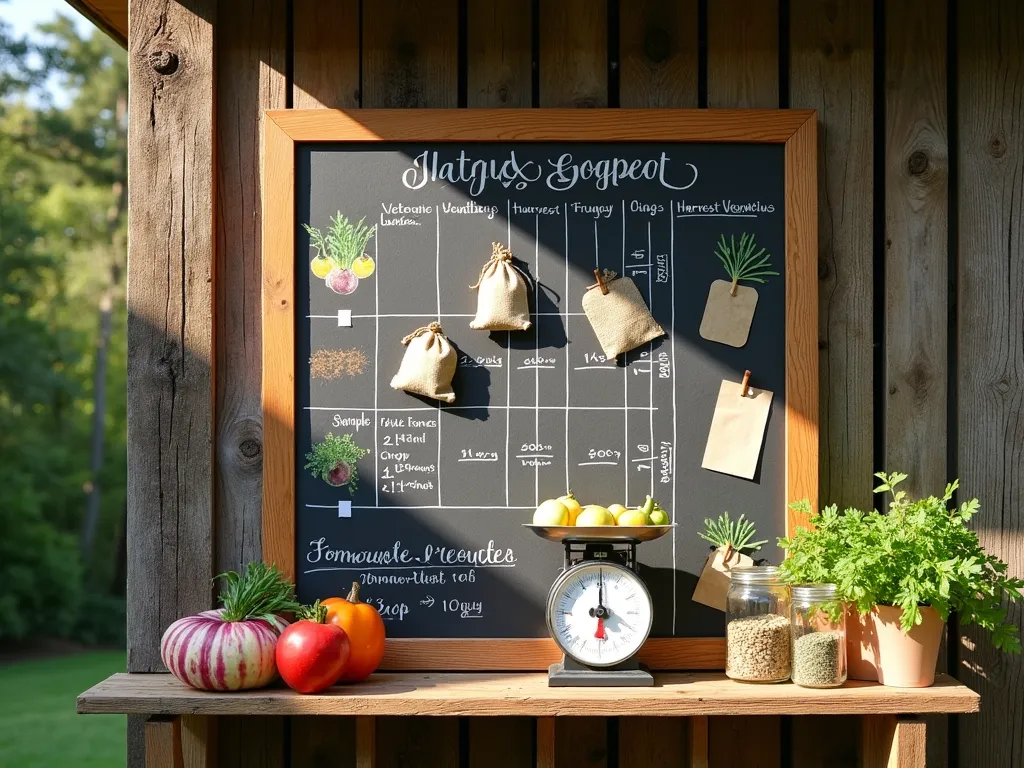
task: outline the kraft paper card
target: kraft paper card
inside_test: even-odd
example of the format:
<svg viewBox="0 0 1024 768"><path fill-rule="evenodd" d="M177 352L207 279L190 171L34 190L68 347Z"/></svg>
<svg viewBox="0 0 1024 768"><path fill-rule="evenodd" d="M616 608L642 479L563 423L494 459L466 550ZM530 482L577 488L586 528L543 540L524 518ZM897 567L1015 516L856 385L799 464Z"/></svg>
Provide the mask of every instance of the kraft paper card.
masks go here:
<svg viewBox="0 0 1024 768"><path fill-rule="evenodd" d="M741 395L741 383L723 380L721 386L702 463L704 468L752 480L757 468L773 394L769 391L748 386L746 396Z"/></svg>
<svg viewBox="0 0 1024 768"><path fill-rule="evenodd" d="M692 596L692 600L724 612L726 608L726 595L730 585L731 569L737 566L753 566L753 560L748 556L731 549L726 559L726 547L719 547L707 559Z"/></svg>
<svg viewBox="0 0 1024 768"><path fill-rule="evenodd" d="M736 296L731 296L732 282L723 280L715 280L711 286L699 332L704 339L739 348L744 346L747 342L758 298L757 289L737 285Z"/></svg>

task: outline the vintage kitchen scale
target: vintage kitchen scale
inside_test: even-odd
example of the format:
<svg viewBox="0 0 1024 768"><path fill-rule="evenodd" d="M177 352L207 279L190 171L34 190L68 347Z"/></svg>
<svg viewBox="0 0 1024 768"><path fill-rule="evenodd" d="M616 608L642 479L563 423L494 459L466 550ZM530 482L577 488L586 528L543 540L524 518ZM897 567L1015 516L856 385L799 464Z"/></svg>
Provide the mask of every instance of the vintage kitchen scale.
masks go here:
<svg viewBox="0 0 1024 768"><path fill-rule="evenodd" d="M659 538L674 528L674 524L657 526L589 527L524 525L541 537L564 545L564 569L549 590L545 610L546 623L550 634L563 655L563 660L549 667L548 685L552 687L616 686L633 687L653 685L653 676L638 663L637 655L653 626L653 605L649 591L640 576L636 552L637 544Z"/></svg>

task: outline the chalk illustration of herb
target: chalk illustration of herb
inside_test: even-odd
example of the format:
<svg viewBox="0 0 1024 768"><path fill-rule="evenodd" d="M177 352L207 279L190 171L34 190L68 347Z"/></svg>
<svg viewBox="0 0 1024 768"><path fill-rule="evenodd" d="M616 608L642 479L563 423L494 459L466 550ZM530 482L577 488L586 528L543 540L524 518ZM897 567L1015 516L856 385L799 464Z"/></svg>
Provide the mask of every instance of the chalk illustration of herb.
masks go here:
<svg viewBox="0 0 1024 768"><path fill-rule="evenodd" d="M766 282L764 278L770 276L778 276L778 272L771 270L770 255L763 247L755 253L757 247L754 234L742 233L738 247L733 234L728 244L724 234L720 236L715 252L731 279L730 296L736 296L739 281L756 282L762 284Z"/></svg>
<svg viewBox="0 0 1024 768"><path fill-rule="evenodd" d="M356 465L359 460L368 454L369 450L361 448L355 444L350 434L339 436L328 433L321 442L313 445L311 451L306 454L307 463L304 468L311 471L313 477L319 477L332 486L338 487L346 486L353 495L358 488L359 477Z"/></svg>
<svg viewBox="0 0 1024 768"><path fill-rule="evenodd" d="M347 295L355 291L361 279L369 278L375 270L375 262L364 250L376 232L376 226L367 226L361 218L355 225L339 211L331 220L331 224L326 233L303 222L302 226L310 236L310 244L318 253L309 266L314 275L325 280L326 285L335 293Z"/></svg>
<svg viewBox="0 0 1024 768"><path fill-rule="evenodd" d="M759 294L755 288L739 284L743 282L765 284L768 277L780 275L772 267L770 254L765 247L758 247L754 234L742 232L737 243L736 234L728 236L722 234L716 244L714 252L729 277L729 281L717 280L712 283L700 329L701 336L706 339L740 348L746 344Z"/></svg>

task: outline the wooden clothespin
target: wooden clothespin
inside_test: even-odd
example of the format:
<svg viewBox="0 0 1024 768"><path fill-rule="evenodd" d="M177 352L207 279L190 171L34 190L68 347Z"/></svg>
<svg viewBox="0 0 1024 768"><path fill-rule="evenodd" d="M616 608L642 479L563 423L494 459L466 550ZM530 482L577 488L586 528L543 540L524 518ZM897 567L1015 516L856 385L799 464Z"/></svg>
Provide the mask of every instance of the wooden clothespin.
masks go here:
<svg viewBox="0 0 1024 768"><path fill-rule="evenodd" d="M741 384L741 397L745 397L747 396L749 380L751 376L751 370L745 370L743 378Z"/></svg>
<svg viewBox="0 0 1024 768"><path fill-rule="evenodd" d="M608 290L603 275L600 269L595 269L594 274L596 278L598 287L603 295L608 295Z"/></svg>

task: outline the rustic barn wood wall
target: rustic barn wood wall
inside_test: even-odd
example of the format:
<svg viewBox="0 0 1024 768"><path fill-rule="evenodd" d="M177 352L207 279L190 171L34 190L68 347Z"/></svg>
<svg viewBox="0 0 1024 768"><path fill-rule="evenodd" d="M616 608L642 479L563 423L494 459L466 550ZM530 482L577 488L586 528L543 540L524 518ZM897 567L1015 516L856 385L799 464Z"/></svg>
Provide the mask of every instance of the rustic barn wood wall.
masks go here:
<svg viewBox="0 0 1024 768"><path fill-rule="evenodd" d="M959 475L963 494L981 498L980 532L986 545L1024 572L1024 43L1024 4L1015 0L467 0L131 0L130 52L129 469L129 668L159 672L158 637L172 619L212 604L211 576L260 556L261 417L260 410L260 114L269 107L801 107L820 113L820 199L821 499L871 506L874 469L908 470L915 490L932 492ZM856 761L856 722L822 718L602 719L379 719L376 724L307 718L235 718L219 723L220 766L358 766L374 743L379 766L604 766L687 765L692 740L708 741L712 766L843 766ZM984 696L982 715L930 721L929 765L1016 767L1024 764L1023 663L995 652L982 633L952 624L945 665ZM129 750L133 765L140 765L141 733L133 723Z"/></svg>

